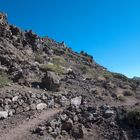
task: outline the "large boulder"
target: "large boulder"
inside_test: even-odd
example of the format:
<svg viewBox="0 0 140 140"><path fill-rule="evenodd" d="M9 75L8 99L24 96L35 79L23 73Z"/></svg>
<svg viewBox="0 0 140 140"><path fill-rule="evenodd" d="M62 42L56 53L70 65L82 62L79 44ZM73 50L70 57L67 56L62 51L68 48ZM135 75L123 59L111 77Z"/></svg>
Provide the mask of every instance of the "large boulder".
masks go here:
<svg viewBox="0 0 140 140"><path fill-rule="evenodd" d="M8 112L6 111L0 111L0 119L4 119L8 117Z"/></svg>
<svg viewBox="0 0 140 140"><path fill-rule="evenodd" d="M90 121L94 120L94 118L93 114L87 111L86 112L85 111L83 115L86 120L86 121Z"/></svg>
<svg viewBox="0 0 140 140"><path fill-rule="evenodd" d="M76 97L71 99L71 105L74 105L76 107L80 106L82 101L82 97L80 96L78 97Z"/></svg>
<svg viewBox="0 0 140 140"><path fill-rule="evenodd" d="M43 78L42 79L42 84L43 88L45 88L52 91L56 92L59 91L60 85L59 77L53 72L47 72Z"/></svg>
<svg viewBox="0 0 140 140"><path fill-rule="evenodd" d="M47 108L47 104L43 103L39 103L36 108L38 109L36 110L42 110Z"/></svg>
<svg viewBox="0 0 140 140"><path fill-rule="evenodd" d="M17 101L19 97L18 96L14 96L12 99L13 102L16 102Z"/></svg>
<svg viewBox="0 0 140 140"><path fill-rule="evenodd" d="M70 103L68 99L64 96L61 96L58 102L59 102L59 104L63 107L65 107L69 105Z"/></svg>
<svg viewBox="0 0 140 140"><path fill-rule="evenodd" d="M68 133L71 129L72 131L73 123L73 122L69 117L68 122L67 120L64 124L63 122L61 129L63 130L66 130Z"/></svg>
<svg viewBox="0 0 140 140"><path fill-rule="evenodd" d="M72 136L76 139L82 139L84 137L84 133L83 126L81 125L74 125L72 131Z"/></svg>
<svg viewBox="0 0 140 140"><path fill-rule="evenodd" d="M109 109L108 109L104 112L104 116L108 118L113 116L111 115L114 115L114 111Z"/></svg>

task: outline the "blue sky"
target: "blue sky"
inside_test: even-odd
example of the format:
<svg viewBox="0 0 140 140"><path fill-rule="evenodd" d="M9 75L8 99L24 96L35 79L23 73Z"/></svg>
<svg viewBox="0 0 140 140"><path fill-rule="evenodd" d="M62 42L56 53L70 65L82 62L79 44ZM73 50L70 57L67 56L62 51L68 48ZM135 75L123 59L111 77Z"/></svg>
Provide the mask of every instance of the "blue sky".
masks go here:
<svg viewBox="0 0 140 140"><path fill-rule="evenodd" d="M83 50L87 52L92 55L97 62L110 70L110 71L122 73L130 77L136 76L140 76L140 0L0 0L0 10L6 12L8 15L9 22L23 29L31 29L38 34L42 36L48 35L58 41L65 41L67 45L77 51Z"/></svg>

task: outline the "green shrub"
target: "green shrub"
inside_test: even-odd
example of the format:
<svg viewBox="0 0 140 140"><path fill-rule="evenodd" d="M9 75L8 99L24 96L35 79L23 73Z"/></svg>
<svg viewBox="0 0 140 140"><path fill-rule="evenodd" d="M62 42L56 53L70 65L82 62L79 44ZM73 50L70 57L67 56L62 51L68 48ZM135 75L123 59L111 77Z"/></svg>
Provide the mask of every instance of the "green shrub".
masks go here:
<svg viewBox="0 0 140 140"><path fill-rule="evenodd" d="M80 53L80 55L90 58L90 62L91 60L92 62L93 56L90 55L82 50Z"/></svg>
<svg viewBox="0 0 140 140"><path fill-rule="evenodd" d="M140 109L133 109L129 110L126 110L123 117L123 120L127 122L128 124L128 125L138 128L140 128Z"/></svg>
<svg viewBox="0 0 140 140"><path fill-rule="evenodd" d="M48 46L52 46L52 43L50 39L47 39L44 43L44 45Z"/></svg>
<svg viewBox="0 0 140 140"><path fill-rule="evenodd" d="M98 75L97 74L97 73L95 69L90 67L90 66L82 64L78 65L75 65L75 67L79 68L84 76L87 78L92 78Z"/></svg>
<svg viewBox="0 0 140 140"><path fill-rule="evenodd" d="M120 79L125 82L129 81L129 80L125 75L118 73L112 73L114 78Z"/></svg>
<svg viewBox="0 0 140 140"><path fill-rule="evenodd" d="M117 98L119 99L117 100L124 101L126 100L124 96L118 96Z"/></svg>
<svg viewBox="0 0 140 140"><path fill-rule="evenodd" d="M66 60L62 57L58 56L55 56L54 58L53 56L52 63L59 66L67 66L67 64Z"/></svg>
<svg viewBox="0 0 140 140"><path fill-rule="evenodd" d="M43 57L40 53L36 53L35 56L35 61L40 62L38 63L43 63L44 62L44 58Z"/></svg>
<svg viewBox="0 0 140 140"><path fill-rule="evenodd" d="M83 74L86 74L88 72L88 68L84 65L83 65L79 66L79 67Z"/></svg>
<svg viewBox="0 0 140 140"><path fill-rule="evenodd" d="M45 64L44 64L40 66L40 70L45 71L43 72L51 71L55 72L55 73L60 75L64 73L64 69L61 67L57 65Z"/></svg>
<svg viewBox="0 0 140 140"><path fill-rule="evenodd" d="M3 73L1 73L0 76L0 87L4 87L5 86L12 81L9 79L7 74Z"/></svg>
<svg viewBox="0 0 140 140"><path fill-rule="evenodd" d="M103 74L104 77L108 79L113 77L112 73L107 71L106 70Z"/></svg>
<svg viewBox="0 0 140 140"><path fill-rule="evenodd" d="M123 96L132 96L134 94L131 90L127 90L126 91L125 90L123 94L125 95Z"/></svg>
<svg viewBox="0 0 140 140"><path fill-rule="evenodd" d="M67 55L68 57L73 59L74 58L73 54L69 53Z"/></svg>

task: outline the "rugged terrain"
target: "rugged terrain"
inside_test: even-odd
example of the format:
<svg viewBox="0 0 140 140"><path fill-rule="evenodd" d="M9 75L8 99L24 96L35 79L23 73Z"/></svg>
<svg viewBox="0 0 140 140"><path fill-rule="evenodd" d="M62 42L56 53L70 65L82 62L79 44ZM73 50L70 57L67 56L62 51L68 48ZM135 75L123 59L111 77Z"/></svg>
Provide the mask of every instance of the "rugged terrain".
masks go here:
<svg viewBox="0 0 140 140"><path fill-rule="evenodd" d="M80 139L87 140L140 140L140 83L138 78L130 79L121 74L109 72L107 69L101 66L94 61L93 57L83 51L79 53L75 52L70 48L67 47L64 42L58 42L48 37L40 37L31 31L23 31L19 28L8 23L7 17L4 13L0 13L0 140L76 140Z"/></svg>

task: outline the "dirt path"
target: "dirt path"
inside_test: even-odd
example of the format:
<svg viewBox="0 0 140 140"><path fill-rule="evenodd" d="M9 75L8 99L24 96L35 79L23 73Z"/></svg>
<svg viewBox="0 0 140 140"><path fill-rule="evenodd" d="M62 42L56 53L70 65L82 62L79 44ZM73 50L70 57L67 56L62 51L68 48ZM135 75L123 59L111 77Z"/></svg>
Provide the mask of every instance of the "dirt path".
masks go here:
<svg viewBox="0 0 140 140"><path fill-rule="evenodd" d="M33 129L35 127L41 123L41 122L45 121L51 117L62 111L62 109L50 109L52 110L47 110L42 112L39 116L37 116L34 118L28 121L26 120L25 122L25 120L21 123L23 124L20 124L14 128L9 130L7 128L5 131L1 137L0 135L0 140L23 140L27 133L29 133L29 130Z"/></svg>

